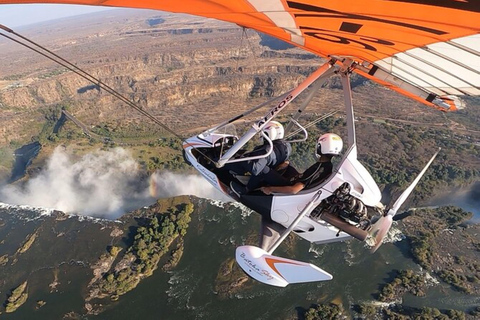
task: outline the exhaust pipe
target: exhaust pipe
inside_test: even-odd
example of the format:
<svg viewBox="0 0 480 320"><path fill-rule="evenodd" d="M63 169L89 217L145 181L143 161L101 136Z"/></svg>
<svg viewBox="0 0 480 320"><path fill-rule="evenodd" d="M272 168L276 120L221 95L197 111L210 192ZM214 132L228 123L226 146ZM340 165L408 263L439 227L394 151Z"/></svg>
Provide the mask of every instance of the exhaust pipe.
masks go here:
<svg viewBox="0 0 480 320"><path fill-rule="evenodd" d="M361 241L365 241L368 235L368 232L364 230L360 229L355 226L350 224L347 222L328 212L325 212L320 215L320 219L321 219L332 225L342 231L347 233L348 234Z"/></svg>

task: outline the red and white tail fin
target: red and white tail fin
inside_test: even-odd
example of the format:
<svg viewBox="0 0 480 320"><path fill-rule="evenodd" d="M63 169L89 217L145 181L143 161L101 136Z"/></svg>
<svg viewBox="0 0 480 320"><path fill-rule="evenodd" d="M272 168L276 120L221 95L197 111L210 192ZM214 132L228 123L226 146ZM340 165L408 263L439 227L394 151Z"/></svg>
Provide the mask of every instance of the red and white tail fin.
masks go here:
<svg viewBox="0 0 480 320"><path fill-rule="evenodd" d="M236 249L236 260L239 265L248 275L256 280L269 285L283 287L293 283L300 283L321 281L330 280L333 278L330 274L312 264L294 260L279 257L271 255L260 247L248 246L241 246Z"/></svg>

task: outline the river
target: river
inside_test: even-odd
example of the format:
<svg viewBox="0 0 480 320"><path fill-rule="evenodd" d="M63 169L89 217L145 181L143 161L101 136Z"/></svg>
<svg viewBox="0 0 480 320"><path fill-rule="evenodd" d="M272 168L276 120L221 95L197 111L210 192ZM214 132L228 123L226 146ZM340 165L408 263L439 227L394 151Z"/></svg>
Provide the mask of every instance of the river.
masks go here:
<svg viewBox="0 0 480 320"><path fill-rule="evenodd" d="M39 142L34 142L23 146L15 151L15 162L13 167L11 176L8 183L16 182L15 181L22 178L25 174L27 169L30 164L40 151L42 146Z"/></svg>
<svg viewBox="0 0 480 320"><path fill-rule="evenodd" d="M235 247L244 243L247 236L253 232L251 225L259 225L259 218L254 214L245 217L239 209L232 207L225 209L207 205L203 212L194 216L185 240L185 249L183 257L178 266L170 273L157 272L150 278L144 281L133 291L122 297L113 308L101 314L99 319L190 319L284 319L296 314L297 310L308 307L317 303L340 302L348 310L358 303L373 301L380 288L396 274L395 270L412 269L417 271L421 269L411 258L406 240L384 244L373 256L363 244L355 240L327 245L311 245L302 239L297 242L293 255L285 252L285 247L281 246L274 254L310 262L331 273L334 277L332 281L317 283L291 285L285 288L274 288L250 280L249 288L228 298L223 298L216 294L214 286L215 278L223 261L234 256ZM479 305L480 298L476 296L467 297L451 289L448 285L438 284L430 288L426 297L422 298L406 295L404 301L405 306L467 310Z"/></svg>
<svg viewBox="0 0 480 320"><path fill-rule="evenodd" d="M313 245L297 237L293 250L288 250L284 244L274 254L312 263L332 274L333 280L326 282L291 285L285 288L270 287L249 279L245 291L223 298L215 292L215 279L223 262L234 257L235 248L257 232L260 223L258 214L251 214L234 205L224 205L202 199L196 209L186 236L184 254L179 264L171 272L165 273L158 270L151 277L144 280L132 291L121 297L98 316L88 316L88 319L166 319L177 320L200 319L287 319L295 316L299 310L307 309L314 304L333 302L340 303L354 316L353 305L363 302L373 302L380 289L396 275L396 270L409 269L417 271L422 270L411 258L407 241L403 240L384 244L373 256L361 242L355 240L325 245ZM47 305L34 313L36 319L52 319L52 315L74 310L78 312L84 312L80 297L85 294L84 288L91 275L91 268L74 265L63 265L57 272L69 274L67 283L64 278L60 291L49 294L47 288L52 279L51 270L41 283L29 282L30 305L41 299L47 300ZM413 307L432 307L442 309L455 309L467 311L480 304L480 296L466 295L454 290L448 284L440 283L429 287L426 297L404 296L402 305ZM465 199L466 203L456 202L466 210L466 205L472 205L471 200L478 200L475 195L478 183L458 192L455 196L447 199ZM31 314L30 308L22 307L15 314L3 315L7 320ZM88 255L89 249L78 247L80 251ZM44 243L44 250L48 250L48 243ZM23 230L23 236L31 231ZM17 235L12 228L11 236ZM102 246L104 241L95 241ZM477 208L475 219L479 218ZM72 223L69 219L63 223Z"/></svg>
<svg viewBox="0 0 480 320"><path fill-rule="evenodd" d="M450 205L459 207L474 214L470 222L476 223L480 223L480 181L476 182L464 187L457 187L440 193L429 200L427 204L429 206L443 206Z"/></svg>

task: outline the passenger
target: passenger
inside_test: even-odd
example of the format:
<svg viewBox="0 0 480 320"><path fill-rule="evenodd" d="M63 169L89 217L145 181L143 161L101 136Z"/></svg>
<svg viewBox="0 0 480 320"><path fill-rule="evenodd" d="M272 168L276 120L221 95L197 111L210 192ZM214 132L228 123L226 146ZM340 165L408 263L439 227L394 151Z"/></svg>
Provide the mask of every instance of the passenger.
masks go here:
<svg viewBox="0 0 480 320"><path fill-rule="evenodd" d="M248 171L251 175L246 187L233 181L230 184L231 189L239 196L254 190L263 184L272 185L280 185L285 184L285 179L274 169L287 160L291 153L291 144L283 140L284 134L284 129L282 124L276 121L271 121L263 128L263 132L272 140L273 149L269 156L263 158L230 164L226 165L225 168L239 174L244 174ZM256 147L253 151L243 155L243 157L257 156L267 153L270 148L270 144L264 139L263 145Z"/></svg>
<svg viewBox="0 0 480 320"><path fill-rule="evenodd" d="M279 193L296 194L302 190L311 186L316 183L319 183L329 177L333 171L333 165L331 161L334 155L339 155L343 147L343 140L337 135L330 132L319 137L317 144L315 153L318 160L316 163L311 166L296 178L294 180L291 185L275 186L266 186L261 188L262 192L268 195L272 193Z"/></svg>

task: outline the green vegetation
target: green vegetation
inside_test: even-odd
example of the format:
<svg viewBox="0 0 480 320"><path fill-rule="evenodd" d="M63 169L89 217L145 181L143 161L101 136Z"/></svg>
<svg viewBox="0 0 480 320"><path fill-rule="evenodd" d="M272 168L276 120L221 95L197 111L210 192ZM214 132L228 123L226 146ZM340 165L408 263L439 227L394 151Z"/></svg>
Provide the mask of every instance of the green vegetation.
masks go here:
<svg viewBox="0 0 480 320"><path fill-rule="evenodd" d="M411 250L414 257L420 265L426 268L430 269L433 262L433 249L431 245L434 240L434 235L432 232L418 231L417 235L411 236L409 238L411 245Z"/></svg>
<svg viewBox="0 0 480 320"><path fill-rule="evenodd" d="M457 207L447 206L434 209L423 209L416 214L427 216L430 216L430 218L425 219L421 225L417 225L415 233L408 235L411 245L412 254L420 265L427 269L431 269L433 261L433 251L435 247L435 238L442 229L449 228L456 228L461 223L471 218L472 214L471 212L467 212Z"/></svg>
<svg viewBox="0 0 480 320"><path fill-rule="evenodd" d="M142 167L149 172L153 172L157 170L184 171L188 171L192 170L190 166L185 163L182 154L181 142L177 138L171 137L164 137L164 132L160 129L144 122L122 126L114 122L107 122L96 126L91 130L93 137L87 140L92 149L101 147L102 150L107 150L119 146L128 147L134 157L137 158ZM85 145L86 137L83 131L79 128L71 121L67 121L62 127L61 131L57 133L52 133L48 135L48 142L55 144L66 142L70 143L74 140L78 140L80 145ZM44 137L46 132L51 132L52 124L48 119L42 130L40 136Z"/></svg>
<svg viewBox="0 0 480 320"><path fill-rule="evenodd" d="M27 281L26 281L13 290L11 294L7 300L5 304L6 306L6 312L9 313L16 311L21 305L25 303L28 297L28 294L26 293Z"/></svg>
<svg viewBox="0 0 480 320"><path fill-rule="evenodd" d="M476 167L474 162L469 163L469 159L473 159L478 156L478 151L474 148L472 143L458 143L465 140L445 129L433 127L423 129L409 125L393 126L387 124L382 126L381 132L385 141L390 141L391 146L380 146L379 150L386 150L382 153L376 152L370 152L359 157L379 184L403 188L409 184L429 157L434 153L436 147L442 147L442 150L415 190L414 195L416 199L423 199L431 195L434 190L442 186L471 181L480 175L480 171ZM391 153L392 158L384 152ZM426 159L420 162L420 158ZM429 152L427 147L431 148ZM395 147L391 152L392 147Z"/></svg>
<svg viewBox="0 0 480 320"><path fill-rule="evenodd" d="M114 246L110 246L108 251L109 253L112 257L116 257L118 254L122 249L121 247Z"/></svg>
<svg viewBox="0 0 480 320"><path fill-rule="evenodd" d="M180 260L183 254L184 247L184 243L182 238L177 244L176 248L171 251L170 258L167 262L163 267L162 269L163 271L167 271L172 269L176 267Z"/></svg>
<svg viewBox="0 0 480 320"><path fill-rule="evenodd" d="M132 246L128 248L122 260L117 265L114 271L105 274L99 285L100 290L115 300L121 295L135 288L141 279L152 275L157 266L160 259L168 250L172 242L177 238L185 235L190 221L190 215L193 211L193 204L189 203L178 209L171 209L165 214L153 217L137 229ZM116 247L112 247L110 254L120 251Z"/></svg>
<svg viewBox="0 0 480 320"><path fill-rule="evenodd" d="M44 145L47 141L56 142L58 141L58 136L52 132L55 126L55 125L60 118L62 106L58 105L47 107L41 110L41 112L46 120L42 127L40 132L37 137L35 137L31 140L37 141Z"/></svg>
<svg viewBox="0 0 480 320"><path fill-rule="evenodd" d="M362 304L358 305L359 311L360 314L367 317L367 319L373 318L374 315L378 313L378 312L377 308L373 305L368 303L360 303Z"/></svg>
<svg viewBox="0 0 480 320"><path fill-rule="evenodd" d="M477 294L480 281L479 273L480 265L478 262L477 246L478 242L475 237L470 235L467 227L460 225L472 217L472 213L464 211L456 207L448 206L432 209L423 209L414 211L414 215L411 216L403 222L406 226L405 232L411 244L411 251L414 258L425 269L430 270L443 281L449 284L456 290L469 294ZM456 233L455 241L452 238L451 233Z"/></svg>
<svg viewBox="0 0 480 320"><path fill-rule="evenodd" d="M1 80L8 81L13 81L20 80L26 77L25 76L24 74L15 74L13 75L6 76L2 78L1 79Z"/></svg>
<svg viewBox="0 0 480 320"><path fill-rule="evenodd" d="M65 73L69 70L65 68L59 68L54 70L53 70L40 75L39 76L38 78L41 79L46 79L57 76L58 75Z"/></svg>
<svg viewBox="0 0 480 320"><path fill-rule="evenodd" d="M466 315L464 312L457 310L440 310L436 308L424 307L420 309L410 307L406 308L399 304L388 306L380 306L380 307L369 304L362 304L358 306L359 314L363 317L355 319L383 319L406 320L463 320L467 319ZM314 318L318 320L322 318Z"/></svg>
<svg viewBox="0 0 480 320"><path fill-rule="evenodd" d="M0 147L0 167L4 166L5 167L9 168L13 165L14 161L14 149L10 147Z"/></svg>
<svg viewBox="0 0 480 320"><path fill-rule="evenodd" d="M182 152L181 143L177 138L169 137L164 137L159 139L157 138L139 147L140 150L136 154L142 164L147 171L152 172L158 170L183 171L183 172L192 170L190 166L184 162Z"/></svg>
<svg viewBox="0 0 480 320"><path fill-rule="evenodd" d="M446 223L450 227L456 228L459 224L472 218L472 212L468 212L458 207L450 206L446 206L435 209L434 215L438 218Z"/></svg>
<svg viewBox="0 0 480 320"><path fill-rule="evenodd" d="M411 270L402 270L391 282L386 284L381 291L379 296L379 300L385 302L395 301L401 297L407 292L417 296L425 296L425 277L422 275L416 274Z"/></svg>
<svg viewBox="0 0 480 320"><path fill-rule="evenodd" d="M408 320L412 319L417 320L462 320L466 319L464 312L456 310L447 310L443 312L436 308L431 308L425 307L421 309L413 309L405 310L399 306L395 308L389 309L384 309L383 312L385 318L389 319Z"/></svg>
<svg viewBox="0 0 480 320"><path fill-rule="evenodd" d="M456 289L463 292L468 293L472 293L472 292L468 287L464 285L466 282L470 281L466 276L462 274L458 274L455 270L451 269L447 269L445 270L441 270L437 272L438 275L442 280L451 285Z"/></svg>
<svg viewBox="0 0 480 320"><path fill-rule="evenodd" d="M17 149L21 147L22 146L22 142L15 140L10 140L9 145L10 148L13 149L12 151L15 149Z"/></svg>
<svg viewBox="0 0 480 320"><path fill-rule="evenodd" d="M92 128L92 132L101 136L115 140L119 140L126 143L142 143L149 140L155 140L161 137L165 137L171 135L165 133L163 129L153 125L147 121L136 122L127 124L128 125L113 121L101 123ZM180 145L175 138L164 138L166 139L175 141L175 146L172 145L172 148L177 149L176 145Z"/></svg>
<svg viewBox="0 0 480 320"><path fill-rule="evenodd" d="M343 306L331 303L329 304L321 304L311 308L307 310L303 316L305 320L334 320L347 319Z"/></svg>

